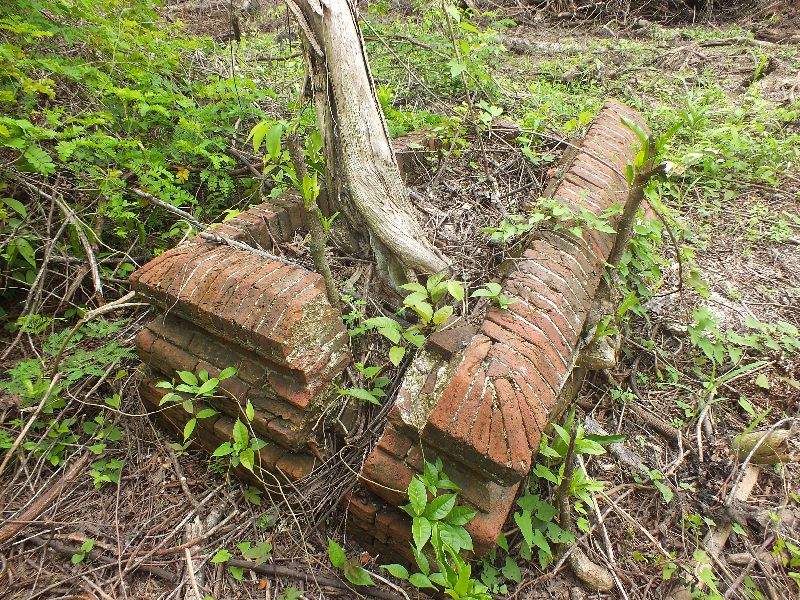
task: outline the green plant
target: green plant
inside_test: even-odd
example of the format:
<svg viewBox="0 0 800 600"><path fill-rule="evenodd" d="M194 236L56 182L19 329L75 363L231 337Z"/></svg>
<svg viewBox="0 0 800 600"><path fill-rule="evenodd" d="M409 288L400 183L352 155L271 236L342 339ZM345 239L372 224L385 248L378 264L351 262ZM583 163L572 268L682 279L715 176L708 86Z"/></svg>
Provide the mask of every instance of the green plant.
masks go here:
<svg viewBox="0 0 800 600"><path fill-rule="evenodd" d="M328 537L328 556L331 563L334 567L342 570L345 577L350 583L359 586L370 586L375 584L369 572L364 569L356 560L348 558L343 548L336 542Z"/></svg>
<svg viewBox="0 0 800 600"><path fill-rule="evenodd" d="M208 371L204 370L199 371L197 375L188 371L176 371L181 383L176 384L176 380L168 381L159 381L155 387L176 391L166 393L161 399L159 405L174 403L180 403L184 410L193 417L187 421L183 432L184 442L188 440L197 425L197 420L211 417L219 413L213 408L203 408L195 413L195 403L204 399L215 397L220 382L236 375L237 371L234 367L228 367L219 373L218 377L210 377Z"/></svg>
<svg viewBox="0 0 800 600"><path fill-rule="evenodd" d="M82 544L78 552L74 553L71 557L72 564L77 564L83 562L94 547L95 539L89 538Z"/></svg>
<svg viewBox="0 0 800 600"><path fill-rule="evenodd" d="M239 543L236 547L243 558L252 562L256 565L261 565L271 558L273 546L267 541L255 543L254 542L245 541ZM221 548L210 558L209 562L213 564L224 564L230 561L235 556L225 548ZM244 568L233 565L228 565L228 570L237 581L242 581L244 574Z"/></svg>
<svg viewBox="0 0 800 600"><path fill-rule="evenodd" d="M502 294L502 287L499 283L493 282L487 282L484 287L474 291L470 296L471 298L480 297L485 297L495 302L501 310L507 309L512 303L516 302L517 298L510 297Z"/></svg>
<svg viewBox="0 0 800 600"><path fill-rule="evenodd" d="M473 550L472 539L464 526L475 516L476 512L466 507L457 505L457 486L444 474L442 461L438 458L434 463L426 462L422 473L414 476L408 487L409 504L401 507L412 519L412 549L419 572L411 573L401 565L395 564L382 566L394 576L406 580L419 589L428 588L443 592L455 600L490 600L486 586L472 576L472 567L461 555L462 550ZM432 552L436 569L432 568L427 551L429 547Z"/></svg>
<svg viewBox="0 0 800 600"><path fill-rule="evenodd" d="M389 378L379 375L384 368L380 366L375 366L365 367L361 362L354 365L365 381L371 383L370 389L358 387L350 388L340 388L336 391L342 396L348 396L371 403L376 405L380 405L380 399L386 396L385 388L390 382Z"/></svg>

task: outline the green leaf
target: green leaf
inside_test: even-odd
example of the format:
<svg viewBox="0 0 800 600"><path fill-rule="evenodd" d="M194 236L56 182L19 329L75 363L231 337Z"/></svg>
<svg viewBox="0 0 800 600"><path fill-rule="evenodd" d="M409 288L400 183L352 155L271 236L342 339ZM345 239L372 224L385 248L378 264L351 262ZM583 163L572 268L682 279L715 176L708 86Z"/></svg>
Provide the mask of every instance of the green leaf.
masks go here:
<svg viewBox="0 0 800 600"><path fill-rule="evenodd" d="M273 160L280 156L281 148L281 140L284 130L283 126L279 123L275 123L269 130L266 136L266 148L269 155Z"/></svg>
<svg viewBox="0 0 800 600"><path fill-rule="evenodd" d="M444 494L432 500L425 511L425 516L431 520L442 520L448 515L455 505L456 499L457 498L456 494Z"/></svg>
<svg viewBox="0 0 800 600"><path fill-rule="evenodd" d="M460 23L461 19L461 15L457 7L451 4L445 4L445 10L452 20L456 22L456 23Z"/></svg>
<svg viewBox="0 0 800 600"><path fill-rule="evenodd" d="M249 442L249 433L246 426L237 418L236 422L234 424L232 433L234 442L242 446L247 446Z"/></svg>
<svg viewBox="0 0 800 600"><path fill-rule="evenodd" d="M177 374L182 381L187 385L196 386L198 385L198 380L196 376L192 372L186 371L178 371Z"/></svg>
<svg viewBox="0 0 800 600"><path fill-rule="evenodd" d="M197 423L196 418L191 418L186 424L183 431L183 438L185 442L191 435L194 430Z"/></svg>
<svg viewBox="0 0 800 600"><path fill-rule="evenodd" d="M227 367L216 377L220 381L225 380L236 375L238 371L235 367Z"/></svg>
<svg viewBox="0 0 800 600"><path fill-rule="evenodd" d="M249 399L248 399L246 403L245 411L245 415L248 421L252 422L255 417L255 414L254 407Z"/></svg>
<svg viewBox="0 0 800 600"><path fill-rule="evenodd" d="M466 71L467 69L466 65L453 59L446 63L450 70L451 76L455 78L459 77L462 73Z"/></svg>
<svg viewBox="0 0 800 600"><path fill-rule="evenodd" d="M345 563L344 570L344 574L347 580L353 584L359 586L374 586L375 584L369 573L365 569L349 561Z"/></svg>
<svg viewBox="0 0 800 600"><path fill-rule="evenodd" d="M392 364L398 367L406 354L406 348L399 346L393 346L389 352L389 359Z"/></svg>
<svg viewBox="0 0 800 600"><path fill-rule="evenodd" d="M442 524L440 534L440 540L458 552L464 549L469 550L473 550L473 544L472 539L468 532L463 527L444 524Z"/></svg>
<svg viewBox="0 0 800 600"><path fill-rule="evenodd" d="M204 419L209 418L220 413L218 411L212 408L207 408L199 411L196 415L196 419Z"/></svg>
<svg viewBox="0 0 800 600"><path fill-rule="evenodd" d="M428 293L426 287L421 284L417 282L410 282L400 286L402 289L420 294L423 298L423 299L427 298Z"/></svg>
<svg viewBox="0 0 800 600"><path fill-rule="evenodd" d="M27 218L27 211L24 205L19 201L15 199L6 197L1 199L0 200L20 215L23 219Z"/></svg>
<svg viewBox="0 0 800 600"><path fill-rule="evenodd" d="M215 457L221 457L229 455L233 452L233 448L230 442L225 442L219 446L218 446L211 456Z"/></svg>
<svg viewBox="0 0 800 600"><path fill-rule="evenodd" d="M398 564L391 564L387 565L383 565L382 568L386 570L393 576L399 579L405 580L409 578L409 573L407 569L402 565Z"/></svg>
<svg viewBox="0 0 800 600"><path fill-rule="evenodd" d="M409 484L408 491L409 500L416 515L419 516L424 513L427 502L427 491L424 484L418 476L415 476Z"/></svg>
<svg viewBox="0 0 800 600"><path fill-rule="evenodd" d="M242 581L244 576L244 569L240 567L232 566L234 565L229 565L228 569L232 576L238 581Z"/></svg>
<svg viewBox="0 0 800 600"><path fill-rule="evenodd" d="M36 268L35 252L28 240L23 237L18 237L14 239L15 247L19 253L32 267Z"/></svg>
<svg viewBox="0 0 800 600"><path fill-rule="evenodd" d="M412 535L415 547L421 551L430 538L432 533L432 529L430 521L424 517L418 516L413 518L412 523Z"/></svg>
<svg viewBox="0 0 800 600"><path fill-rule="evenodd" d="M329 559L332 565L337 568L343 568L347 560L346 554L340 545L330 538L328 538L328 553Z"/></svg>
<svg viewBox="0 0 800 600"><path fill-rule="evenodd" d="M465 292L464 285L462 282L454 280L447 280L447 289L449 293L457 302L461 302L464 298Z"/></svg>
<svg viewBox="0 0 800 600"><path fill-rule="evenodd" d="M431 319L434 324L437 325L444 323L453 313L454 308L450 305L444 305L437 310L433 315Z"/></svg>
<svg viewBox="0 0 800 600"><path fill-rule="evenodd" d="M755 385L764 389L769 389L770 387L769 381L767 377L764 373L760 373L756 378Z"/></svg>
<svg viewBox="0 0 800 600"><path fill-rule="evenodd" d="M249 134L247 140L252 139L253 143L253 148L254 154L257 154L266 133L270 126L270 122L266 121L261 121L253 127Z"/></svg>
<svg viewBox="0 0 800 600"><path fill-rule="evenodd" d="M211 378L203 383L197 391L196 394L199 395L207 395L215 390L219 382L219 380L215 378Z"/></svg>
<svg viewBox="0 0 800 600"><path fill-rule="evenodd" d="M217 564L226 562L230 560L233 556L229 551L223 548L223 549L218 550L215 554L209 561L213 564Z"/></svg>
<svg viewBox="0 0 800 600"><path fill-rule="evenodd" d="M515 512L514 519L522 534L524 539L529 545L533 545L533 530L532 517L531 512L523 509L523 513Z"/></svg>
<svg viewBox="0 0 800 600"><path fill-rule="evenodd" d="M350 396L373 404L380 405L380 403L373 393L369 391L362 388L349 388L340 390L339 394Z"/></svg>
<svg viewBox="0 0 800 600"><path fill-rule="evenodd" d="M243 450L239 453L239 460L244 467L252 473L254 469L255 454L252 448L248 447Z"/></svg>
<svg viewBox="0 0 800 600"><path fill-rule="evenodd" d="M506 556L504 565L501 571L506 578L518 583L521 581L521 573L519 567L514 559L510 556Z"/></svg>
<svg viewBox="0 0 800 600"><path fill-rule="evenodd" d="M409 583L420 589L431 588L435 588L435 587L427 576L421 573L413 573L408 579Z"/></svg>

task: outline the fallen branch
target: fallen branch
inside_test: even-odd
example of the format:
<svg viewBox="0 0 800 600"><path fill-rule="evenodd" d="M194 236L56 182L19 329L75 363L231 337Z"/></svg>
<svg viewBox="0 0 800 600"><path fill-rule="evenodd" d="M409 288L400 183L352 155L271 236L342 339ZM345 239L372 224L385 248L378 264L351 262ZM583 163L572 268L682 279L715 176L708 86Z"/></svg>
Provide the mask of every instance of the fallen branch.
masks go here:
<svg viewBox="0 0 800 600"><path fill-rule="evenodd" d="M33 522L59 498L67 486L80 474L90 461L92 455L87 452L80 457L61 477L55 484L50 486L30 507L17 517L7 520L0 528L0 545L11 539Z"/></svg>
<svg viewBox="0 0 800 600"><path fill-rule="evenodd" d="M179 208L173 206L138 188L132 188L132 190L136 195L159 207L184 219L193 227L198 231L198 235L203 239L230 246L236 249L252 253L267 260L276 261L286 265L298 266L295 262L268 252L262 249L254 247L225 236L209 233L209 227L201 223L191 214Z"/></svg>
<svg viewBox="0 0 800 600"><path fill-rule="evenodd" d="M226 564L230 566L246 569L259 574L275 577L290 577L323 586L344 590L351 590L352 588L340 580L335 578L325 577L307 573L285 565L262 564L240 559L231 559ZM359 586L358 593L385 600L400 600L400 596L373 587Z"/></svg>
<svg viewBox="0 0 800 600"><path fill-rule="evenodd" d="M38 536L33 536L26 540L32 542L38 546L51 549L62 555L70 558L75 554L83 552L80 547L63 544L54 540L48 540ZM139 570L150 574L172 584L177 584L180 580L176 575L162 568L148 565L136 564L127 575ZM102 564L115 567L118 565L117 560L104 555L96 550L91 550L87 556L88 559Z"/></svg>

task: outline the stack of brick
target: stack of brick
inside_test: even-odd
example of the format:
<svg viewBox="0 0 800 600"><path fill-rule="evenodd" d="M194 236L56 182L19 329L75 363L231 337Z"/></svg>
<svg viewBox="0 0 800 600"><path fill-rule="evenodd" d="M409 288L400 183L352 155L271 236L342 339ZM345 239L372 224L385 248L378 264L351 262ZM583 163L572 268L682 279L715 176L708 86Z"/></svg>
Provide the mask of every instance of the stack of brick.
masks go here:
<svg viewBox="0 0 800 600"><path fill-rule="evenodd" d="M219 388L225 396L210 401L221 414L198 422L198 440L212 450L221 443L230 440L233 424L243 413L247 400L255 407L254 432L268 443L260 453L261 466L296 480L312 471L315 456L307 444L313 437L313 428L331 398L326 394L331 382L350 362L348 337L339 312L328 303L322 278L312 271L198 237L158 256L131 276L131 287L161 311L136 338L137 350L150 371L141 387L143 399L179 430L191 416L180 407L158 407L165 390L154 386L158 380L173 379L177 370L196 372L207 370L212 377L227 367L236 367L237 376L221 381ZM299 198L290 196L251 209L213 229L213 233L270 250L276 242L290 239L302 224L305 213Z"/></svg>
<svg viewBox="0 0 800 600"><path fill-rule="evenodd" d="M364 489L349 495L351 529L374 551L409 559L410 519L396 507L408 502L405 491L413 475L422 471L422 457L442 457L446 471L461 488L461 501L479 513L467 526L479 555L493 547L511 510L520 484L532 468L542 432L576 394L579 374L573 373L582 332L616 235L586 230L581 237L561 229L539 233L514 263L514 271L504 280L503 293L515 300L505 311L492 305L478 331L467 327L441 331L430 339L408 370L382 436L361 471ZM636 152L637 137L620 121L623 116L647 128L636 112L615 102L608 102L591 126L578 151L571 156L553 196L574 207L600 214L615 204L624 205L629 193L623 170Z"/></svg>

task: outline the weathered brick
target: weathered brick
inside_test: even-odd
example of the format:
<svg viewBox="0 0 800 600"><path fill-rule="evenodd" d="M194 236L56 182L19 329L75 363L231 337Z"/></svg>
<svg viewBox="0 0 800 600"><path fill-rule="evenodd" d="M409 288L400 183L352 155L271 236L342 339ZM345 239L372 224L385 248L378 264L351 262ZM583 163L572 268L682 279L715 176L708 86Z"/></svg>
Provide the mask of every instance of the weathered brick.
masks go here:
<svg viewBox="0 0 800 600"><path fill-rule="evenodd" d="M307 476L314 469L315 458L307 454L285 453L276 463L276 468L290 479L294 481L297 481Z"/></svg>
<svg viewBox="0 0 800 600"><path fill-rule="evenodd" d="M149 354L153 344L157 338L150 329L146 328L140 331L136 336L134 341L138 352Z"/></svg>
<svg viewBox="0 0 800 600"><path fill-rule="evenodd" d="M194 372L195 368L198 363L198 359L187 352L170 343L162 339L158 339L152 344L150 354L150 365L159 370L167 370L166 374L172 376L175 371L181 370Z"/></svg>
<svg viewBox="0 0 800 600"><path fill-rule="evenodd" d="M383 433L377 445L382 450L400 459L404 458L413 444L412 440L408 437L400 433L391 425L387 425L384 429Z"/></svg>
<svg viewBox="0 0 800 600"><path fill-rule="evenodd" d="M494 311L488 314L482 326L482 333L489 336L493 339L515 349L530 361L546 371L557 371L566 369L568 365L571 349L558 339L554 341L549 337L534 323L519 314L521 307L516 307L516 312L504 311ZM534 315L542 322L541 315Z"/></svg>
<svg viewBox="0 0 800 600"><path fill-rule="evenodd" d="M380 506L371 495L364 491L359 489L349 493L343 498L342 503L351 517L357 521L362 525L369 525L373 523L380 508Z"/></svg>
<svg viewBox="0 0 800 600"><path fill-rule="evenodd" d="M375 520L375 538L383 542L390 541L393 543L407 543L412 539L411 532L411 519L406 515L397 510L385 509L377 514Z"/></svg>
<svg viewBox="0 0 800 600"><path fill-rule="evenodd" d="M450 358L465 348L478 330L471 324L462 325L436 331L428 337L428 343L442 353L445 357Z"/></svg>
<svg viewBox="0 0 800 600"><path fill-rule="evenodd" d="M293 428L289 422L279 418L276 418L269 421L267 428L269 437L279 443L291 449L297 450L304 446L308 439L308 431L300 429Z"/></svg>
<svg viewBox="0 0 800 600"><path fill-rule="evenodd" d="M519 482L505 488L503 493L499 495L492 511L487 513L478 513L465 527L472 537L476 555L481 556L487 553L496 546L496 542L511 511L519 486Z"/></svg>
<svg viewBox="0 0 800 600"><path fill-rule="evenodd" d="M364 464L360 476L368 488L378 496L394 506L399 506L407 501L406 491L413 476L412 470L397 458L376 447L370 454Z"/></svg>
<svg viewBox="0 0 800 600"><path fill-rule="evenodd" d="M481 363L488 353L491 346L491 340L485 336L475 335L465 350L458 367L443 390L429 418L429 424L441 431L447 431L450 423L458 413L464 403Z"/></svg>

